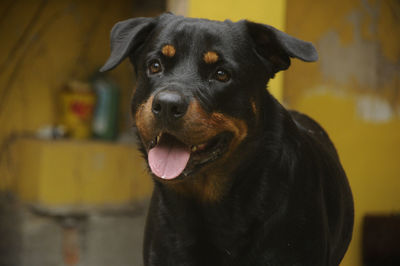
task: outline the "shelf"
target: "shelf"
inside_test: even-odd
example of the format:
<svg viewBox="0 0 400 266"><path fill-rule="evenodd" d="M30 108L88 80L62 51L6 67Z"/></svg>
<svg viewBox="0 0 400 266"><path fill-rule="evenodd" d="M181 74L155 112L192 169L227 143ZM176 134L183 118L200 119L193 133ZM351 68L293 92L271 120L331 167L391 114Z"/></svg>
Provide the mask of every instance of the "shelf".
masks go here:
<svg viewBox="0 0 400 266"><path fill-rule="evenodd" d="M48 207L63 206L99 206L122 205L149 197L152 189L152 182L147 173L146 164L136 146L132 144L117 144L109 142L90 141L57 140L19 139L13 147L12 159L16 174L13 181L13 190L22 201Z"/></svg>

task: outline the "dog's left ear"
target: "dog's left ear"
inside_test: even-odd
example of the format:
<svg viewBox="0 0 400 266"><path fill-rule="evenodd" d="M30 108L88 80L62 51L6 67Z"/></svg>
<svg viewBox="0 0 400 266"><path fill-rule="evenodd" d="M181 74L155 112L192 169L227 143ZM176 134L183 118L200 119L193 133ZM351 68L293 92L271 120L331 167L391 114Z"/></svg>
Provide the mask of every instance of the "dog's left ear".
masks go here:
<svg viewBox="0 0 400 266"><path fill-rule="evenodd" d="M279 71L287 69L290 65L290 58L297 58L303 61L310 62L318 60L318 55L316 49L311 43L304 41L298 39L278 30L271 26L252 22L244 20L244 22L250 35L254 42L256 53L264 63L266 59L269 64L272 64L274 74Z"/></svg>
<svg viewBox="0 0 400 266"><path fill-rule="evenodd" d="M110 70L114 68L133 52L141 46L145 41L149 35L149 34L155 26L157 22L156 18L139 17L119 22L115 24L111 31L110 37L111 41L111 54L107 61L99 71L104 72Z"/></svg>

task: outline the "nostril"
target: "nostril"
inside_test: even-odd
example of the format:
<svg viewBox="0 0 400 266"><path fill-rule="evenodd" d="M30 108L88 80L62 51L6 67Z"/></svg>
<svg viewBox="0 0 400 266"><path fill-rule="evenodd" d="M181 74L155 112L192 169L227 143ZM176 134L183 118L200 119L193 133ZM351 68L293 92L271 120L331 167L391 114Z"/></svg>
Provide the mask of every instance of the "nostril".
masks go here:
<svg viewBox="0 0 400 266"><path fill-rule="evenodd" d="M154 114L158 114L160 113L162 109L161 104L157 103L156 102L153 106L152 110Z"/></svg>
<svg viewBox="0 0 400 266"><path fill-rule="evenodd" d="M175 118L179 118L183 116L185 112L184 111L182 107L180 106L172 106L171 109L171 113Z"/></svg>

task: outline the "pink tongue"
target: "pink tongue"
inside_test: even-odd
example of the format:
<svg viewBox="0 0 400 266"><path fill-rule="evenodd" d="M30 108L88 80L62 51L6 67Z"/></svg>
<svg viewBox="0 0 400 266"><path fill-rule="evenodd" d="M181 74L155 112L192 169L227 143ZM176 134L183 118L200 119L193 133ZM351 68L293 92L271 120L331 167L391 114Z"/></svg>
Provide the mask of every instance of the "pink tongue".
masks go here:
<svg viewBox="0 0 400 266"><path fill-rule="evenodd" d="M190 157L190 149L185 145L175 140L170 139L170 141L161 141L158 145L148 151L148 159L150 167L153 173L159 177L168 180L173 179L177 177L182 173L185 168Z"/></svg>

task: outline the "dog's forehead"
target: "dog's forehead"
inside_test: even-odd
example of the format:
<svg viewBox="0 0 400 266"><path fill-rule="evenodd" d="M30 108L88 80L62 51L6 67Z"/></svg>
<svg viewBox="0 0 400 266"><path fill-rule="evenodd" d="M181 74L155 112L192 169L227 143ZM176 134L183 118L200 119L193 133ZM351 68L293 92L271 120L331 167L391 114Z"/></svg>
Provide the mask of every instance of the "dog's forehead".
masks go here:
<svg viewBox="0 0 400 266"><path fill-rule="evenodd" d="M174 17L171 19L161 20L158 25L157 43L161 45L168 44L179 44L183 49L186 45L186 49L196 49L196 47L201 47L210 49L215 48L229 47L235 37L234 23L230 21L214 21L205 19L201 19L178 17Z"/></svg>

